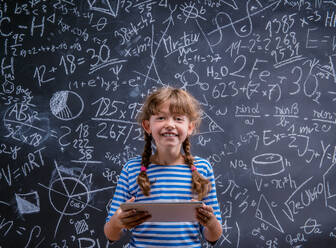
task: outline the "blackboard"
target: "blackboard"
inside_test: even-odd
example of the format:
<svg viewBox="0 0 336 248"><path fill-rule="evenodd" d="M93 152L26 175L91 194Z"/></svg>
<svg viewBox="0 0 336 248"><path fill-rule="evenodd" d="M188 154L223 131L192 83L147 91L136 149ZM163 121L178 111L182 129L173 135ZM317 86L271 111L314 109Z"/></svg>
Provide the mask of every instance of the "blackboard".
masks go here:
<svg viewBox="0 0 336 248"><path fill-rule="evenodd" d="M247 247L335 247L336 241L336 162L336 68L336 2L327 0L250 0L246 1L224 0L177 1L159 0L89 0L85 1L63 0L46 0L16 1L0 1L0 112L1 116L0 141L0 247L127 247L128 236L116 243L109 245L103 233L103 225L121 168L127 160L143 153L143 132L135 120L145 96L159 87L170 85L188 90L200 101L203 110L201 131L192 138L192 154L207 158L213 165L223 221L223 234L216 247L236 248Z"/></svg>

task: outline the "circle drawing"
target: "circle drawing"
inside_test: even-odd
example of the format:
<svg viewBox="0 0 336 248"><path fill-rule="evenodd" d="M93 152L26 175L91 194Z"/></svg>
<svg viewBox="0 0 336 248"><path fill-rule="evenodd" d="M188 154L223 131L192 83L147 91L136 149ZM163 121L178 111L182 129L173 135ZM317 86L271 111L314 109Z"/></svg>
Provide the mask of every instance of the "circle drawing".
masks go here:
<svg viewBox="0 0 336 248"><path fill-rule="evenodd" d="M82 112L84 108L84 103L81 97L76 93L72 91L59 91L55 93L54 93L51 99L50 100L50 108L53 115L59 119L67 121L70 120L77 118Z"/></svg>
<svg viewBox="0 0 336 248"><path fill-rule="evenodd" d="M69 177L65 177L55 180L51 185L49 191L49 196L50 202L54 209L59 213L66 215L74 215L78 214L85 209L88 204L89 200L89 195L88 188L82 182L75 178Z"/></svg>

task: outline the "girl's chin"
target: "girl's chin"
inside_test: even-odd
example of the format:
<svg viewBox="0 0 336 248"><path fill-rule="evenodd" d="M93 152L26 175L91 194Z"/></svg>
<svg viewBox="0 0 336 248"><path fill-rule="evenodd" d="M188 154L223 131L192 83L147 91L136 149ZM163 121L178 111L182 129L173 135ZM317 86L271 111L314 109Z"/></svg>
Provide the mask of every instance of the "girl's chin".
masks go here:
<svg viewBox="0 0 336 248"><path fill-rule="evenodd" d="M179 142L179 138L175 136L176 137L161 137L162 142L176 142L174 143Z"/></svg>
<svg viewBox="0 0 336 248"><path fill-rule="evenodd" d="M163 148L173 148L182 144L176 141L163 141L165 142L161 142L160 146Z"/></svg>

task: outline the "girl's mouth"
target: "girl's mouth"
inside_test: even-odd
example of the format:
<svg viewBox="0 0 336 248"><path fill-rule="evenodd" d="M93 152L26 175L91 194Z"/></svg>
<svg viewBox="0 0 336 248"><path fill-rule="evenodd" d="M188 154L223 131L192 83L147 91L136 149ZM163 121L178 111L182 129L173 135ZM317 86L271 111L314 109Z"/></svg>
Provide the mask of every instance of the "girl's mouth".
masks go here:
<svg viewBox="0 0 336 248"><path fill-rule="evenodd" d="M179 136L177 134L173 133L163 133L162 136L167 137L174 137Z"/></svg>

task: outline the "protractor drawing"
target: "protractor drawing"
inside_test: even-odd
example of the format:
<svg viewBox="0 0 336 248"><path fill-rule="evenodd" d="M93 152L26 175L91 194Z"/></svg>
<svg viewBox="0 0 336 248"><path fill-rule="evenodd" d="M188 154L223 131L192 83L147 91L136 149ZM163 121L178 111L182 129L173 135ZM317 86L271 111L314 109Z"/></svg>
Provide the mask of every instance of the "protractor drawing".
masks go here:
<svg viewBox="0 0 336 248"><path fill-rule="evenodd" d="M55 180L51 185L49 191L49 198L51 204L57 212L66 215L75 215L79 213L85 209L89 201L89 192L87 187L79 180L75 178L69 177L64 177Z"/></svg>
<svg viewBox="0 0 336 248"><path fill-rule="evenodd" d="M53 115L59 119L67 121L70 120L77 118L82 112L84 108L84 103L80 95L72 91L59 91L55 93L54 93L51 99L50 100L50 108Z"/></svg>
<svg viewBox="0 0 336 248"><path fill-rule="evenodd" d="M63 166L59 166L55 160L54 162L57 174L57 178L53 178L51 184L47 186L41 183L38 184L47 190L48 190L50 203L56 212L60 214L54 233L54 237L56 237L61 222L64 217L77 215L86 210L86 208L90 208L100 212L104 211L103 210L89 202L93 199L93 194L94 194L115 188L115 185L102 188L98 188L93 190L84 182L80 180L80 176L75 178L70 172L70 175ZM81 171L80 175L83 175L83 172L86 168L87 164L85 164ZM68 176L64 176L65 173Z"/></svg>

